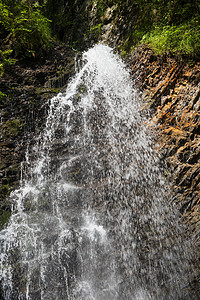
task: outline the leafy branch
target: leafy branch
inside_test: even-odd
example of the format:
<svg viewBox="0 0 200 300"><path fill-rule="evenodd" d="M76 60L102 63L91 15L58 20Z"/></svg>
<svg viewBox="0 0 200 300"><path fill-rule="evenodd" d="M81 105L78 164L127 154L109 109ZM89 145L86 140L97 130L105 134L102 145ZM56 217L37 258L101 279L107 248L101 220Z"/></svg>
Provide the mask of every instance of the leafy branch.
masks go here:
<svg viewBox="0 0 200 300"><path fill-rule="evenodd" d="M51 38L50 25L50 20L42 14L42 6L33 1L25 0L26 1L18 0L0 0L0 34L1 38L0 40L1 44L0 53L0 74L2 75L7 65L13 64L16 58L26 57L35 54L41 55L43 53L48 50L50 43Z"/></svg>

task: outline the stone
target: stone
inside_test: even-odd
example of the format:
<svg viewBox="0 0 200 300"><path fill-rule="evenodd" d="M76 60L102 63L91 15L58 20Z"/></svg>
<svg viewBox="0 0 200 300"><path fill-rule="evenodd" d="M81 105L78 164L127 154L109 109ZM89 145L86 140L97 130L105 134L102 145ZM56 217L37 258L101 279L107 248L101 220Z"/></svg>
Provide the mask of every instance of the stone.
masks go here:
<svg viewBox="0 0 200 300"><path fill-rule="evenodd" d="M136 86L139 90L143 91L143 100L150 103L150 108L153 112L152 119L158 130L158 140L160 152L163 156L173 177L173 186L176 202L180 204L180 210L183 215L191 233L195 232L195 237L200 246L200 189L199 176L200 144L199 140L200 128L200 116L199 118L200 102L199 82L200 78L200 63L196 62L192 67L186 61L184 64L173 57L166 56L164 61L162 57L157 56L157 59L151 59L154 54L146 45L141 45L130 54L129 63ZM193 223L196 227L194 231Z"/></svg>

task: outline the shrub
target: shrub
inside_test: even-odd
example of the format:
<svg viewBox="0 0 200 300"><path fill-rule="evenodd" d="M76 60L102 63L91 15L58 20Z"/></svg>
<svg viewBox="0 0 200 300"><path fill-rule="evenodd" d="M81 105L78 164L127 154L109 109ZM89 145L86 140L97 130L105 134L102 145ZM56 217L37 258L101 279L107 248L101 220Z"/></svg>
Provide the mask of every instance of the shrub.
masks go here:
<svg viewBox="0 0 200 300"><path fill-rule="evenodd" d="M50 28L49 24L50 22L41 12L41 6L35 3L28 1L12 1L0 0L0 31L3 38L1 42L1 51L6 50L14 50L11 53L15 55L15 57L22 56L29 56L33 53L39 51L48 49L50 38Z"/></svg>
<svg viewBox="0 0 200 300"><path fill-rule="evenodd" d="M149 44L158 54L169 53L169 52L179 54L196 55L200 54L200 25L198 21L194 19L184 24L175 26L175 25L171 26L167 26L161 27L156 26L155 29L143 36L142 42Z"/></svg>
<svg viewBox="0 0 200 300"><path fill-rule="evenodd" d="M16 60L10 57L11 53L12 55L13 50L9 50L5 51L0 50L0 76L2 76L4 72L6 67L15 63ZM1 94L0 92L0 96L1 98Z"/></svg>

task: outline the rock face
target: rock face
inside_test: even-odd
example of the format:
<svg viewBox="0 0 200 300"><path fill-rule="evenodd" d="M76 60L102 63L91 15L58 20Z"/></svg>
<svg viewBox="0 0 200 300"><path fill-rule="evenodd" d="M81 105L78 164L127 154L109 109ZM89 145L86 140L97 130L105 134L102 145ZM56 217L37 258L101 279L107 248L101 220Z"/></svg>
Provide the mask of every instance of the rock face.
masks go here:
<svg viewBox="0 0 200 300"><path fill-rule="evenodd" d="M158 146L172 173L173 181L174 201L180 205L180 210L184 217L184 221L188 223L194 238L199 245L200 241L200 147L200 115L199 111L200 107L200 63L194 63L182 61L169 57L158 57L147 47L144 45L139 47L130 55L129 62L136 85L143 93L144 106L153 110L153 121L159 130Z"/></svg>
<svg viewBox="0 0 200 300"><path fill-rule="evenodd" d="M34 136L36 136L42 128L48 107L48 100L53 96L58 93L61 88L67 85L68 80L72 75L74 71L74 52L69 47L55 44L53 51L39 61L33 59L19 62L10 68L0 80L0 106L1 110L0 139L0 229L10 216L10 204L5 200L10 191L17 186L20 178L21 167L20 166L25 157L26 148L34 141Z"/></svg>
<svg viewBox="0 0 200 300"><path fill-rule="evenodd" d="M148 47L144 45L137 48L129 57L128 62L137 88L143 92L144 106L152 109L153 120L159 130L158 145L172 173L174 186L174 201L180 205L180 209L184 216L184 221L190 224L190 228L196 240L200 242L199 234L200 228L200 139L199 135L200 129L199 111L200 105L200 64L196 63L192 65L169 57L158 57ZM34 136L38 134L43 125L48 105L48 99L57 93L67 84L69 77L74 73L74 53L67 46L55 45L54 51L41 61L32 60L19 63L11 67L8 73L1 79L0 84L1 93L0 97L1 117L0 133L1 131L0 148L1 157L0 164L0 228L5 223L10 214L10 205L5 200L10 191L17 186L20 178L20 164L24 160L26 147L33 142Z"/></svg>

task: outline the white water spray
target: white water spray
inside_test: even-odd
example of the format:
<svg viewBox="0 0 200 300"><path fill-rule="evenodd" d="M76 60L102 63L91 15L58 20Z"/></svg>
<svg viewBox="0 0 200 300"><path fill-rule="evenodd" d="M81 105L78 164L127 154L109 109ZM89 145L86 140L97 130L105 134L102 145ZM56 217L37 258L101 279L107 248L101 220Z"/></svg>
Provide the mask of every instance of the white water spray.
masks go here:
<svg viewBox="0 0 200 300"><path fill-rule="evenodd" d="M144 300L193 299L187 288L192 273L189 254L175 210L168 201L166 182L161 175L158 155L153 151L151 138L147 131L144 118L140 114L140 105L139 98L132 85L129 74L121 60L108 46L97 45L83 54L82 62L83 66L70 83L65 93L59 94L51 100L46 126L33 149L27 153L26 167L27 171L23 176L20 188L12 193L11 197L14 202L14 210L8 225L0 234L1 251L0 269L2 281L2 296L6 300L26 299L35 300Z"/></svg>

